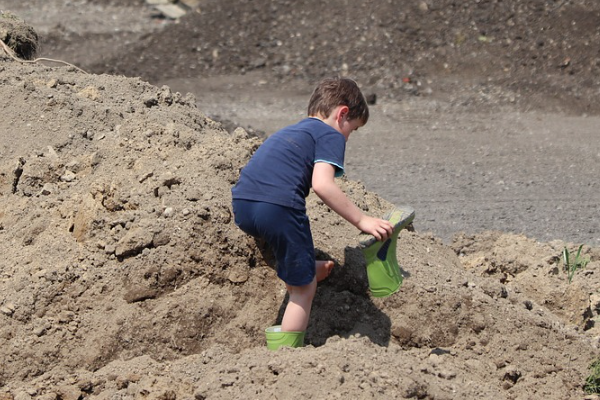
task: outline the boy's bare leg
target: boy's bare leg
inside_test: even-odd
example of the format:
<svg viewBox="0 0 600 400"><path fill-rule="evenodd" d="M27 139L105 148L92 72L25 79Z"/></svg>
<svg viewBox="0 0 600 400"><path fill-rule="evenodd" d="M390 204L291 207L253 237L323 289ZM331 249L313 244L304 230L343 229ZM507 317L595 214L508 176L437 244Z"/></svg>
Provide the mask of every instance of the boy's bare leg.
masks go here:
<svg viewBox="0 0 600 400"><path fill-rule="evenodd" d="M302 286L297 286L285 285L289 294L289 298L283 318L281 326L282 331L292 332L293 331L305 331L307 327L313 299L316 292L317 283L315 278L310 284Z"/></svg>
<svg viewBox="0 0 600 400"><path fill-rule="evenodd" d="M315 262L316 268L316 277L310 284L303 286L296 286L286 285L289 296L288 304L285 311L282 322L282 331L305 331L308 325L308 320L310 315L312 304L316 290L316 283L327 278L334 266L334 262L330 260L325 261L321 260Z"/></svg>
<svg viewBox="0 0 600 400"><path fill-rule="evenodd" d="M330 260L326 261L324 261L318 260L320 261L316 261L316 276L317 282L319 282L327 278L331 272L334 266L334 262Z"/></svg>

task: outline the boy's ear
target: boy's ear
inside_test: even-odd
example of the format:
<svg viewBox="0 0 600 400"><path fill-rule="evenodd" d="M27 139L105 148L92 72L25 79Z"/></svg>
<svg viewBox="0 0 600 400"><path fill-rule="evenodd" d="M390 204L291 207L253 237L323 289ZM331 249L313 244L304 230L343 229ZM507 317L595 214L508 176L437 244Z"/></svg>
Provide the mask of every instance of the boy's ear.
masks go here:
<svg viewBox="0 0 600 400"><path fill-rule="evenodd" d="M343 105L339 107L337 111L336 119L339 123L345 117L346 117L349 112L349 107L345 105Z"/></svg>

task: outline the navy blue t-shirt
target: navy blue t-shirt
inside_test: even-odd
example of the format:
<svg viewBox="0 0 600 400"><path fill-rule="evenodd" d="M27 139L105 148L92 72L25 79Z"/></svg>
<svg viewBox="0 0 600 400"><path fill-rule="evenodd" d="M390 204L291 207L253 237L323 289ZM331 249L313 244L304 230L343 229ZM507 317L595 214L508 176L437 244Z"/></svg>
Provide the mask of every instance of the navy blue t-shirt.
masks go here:
<svg viewBox="0 0 600 400"><path fill-rule="evenodd" d="M259 147L246 166L242 169L239 180L232 190L233 199L241 199L267 202L304 211L306 207L305 200L309 193L312 183L313 168L316 162L325 162L333 165L336 169L336 176L343 175L344 158L346 141L343 135L332 127L317 118L307 118L294 125L289 126L273 134Z"/></svg>

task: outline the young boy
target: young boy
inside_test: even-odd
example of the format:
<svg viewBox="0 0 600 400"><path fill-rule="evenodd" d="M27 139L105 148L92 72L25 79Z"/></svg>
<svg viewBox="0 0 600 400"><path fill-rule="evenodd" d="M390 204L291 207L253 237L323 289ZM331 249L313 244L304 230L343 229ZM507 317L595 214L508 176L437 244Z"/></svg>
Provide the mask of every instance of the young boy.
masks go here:
<svg viewBox="0 0 600 400"><path fill-rule="evenodd" d="M365 125L369 117L369 110L363 95L355 82L346 78L329 78L321 81L313 92L308 105L308 118L281 130L270 136L257 150L246 166L242 169L239 180L232 190L233 204L236 225L250 235L264 239L273 250L277 261L277 275L285 282L289 297L280 328L285 332L304 332L307 327L317 282L327 277L334 265L333 261L315 261L315 252L305 204L305 200L311 187L325 204L361 231L372 235L379 240L385 240L391 236L393 227L389 221L367 216L351 202L337 185L334 178L342 175L344 171L345 144L352 132Z"/></svg>

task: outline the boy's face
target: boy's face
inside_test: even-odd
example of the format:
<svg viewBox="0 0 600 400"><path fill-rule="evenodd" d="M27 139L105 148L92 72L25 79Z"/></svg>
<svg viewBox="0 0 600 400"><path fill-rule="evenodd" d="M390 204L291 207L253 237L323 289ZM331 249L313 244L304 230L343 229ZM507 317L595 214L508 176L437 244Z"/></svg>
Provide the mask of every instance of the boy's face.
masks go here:
<svg viewBox="0 0 600 400"><path fill-rule="evenodd" d="M364 125L362 123L359 119L354 119L352 120L346 120L342 121L339 125L340 130L339 128L340 133L342 133L345 138L347 142L349 138L351 133Z"/></svg>

